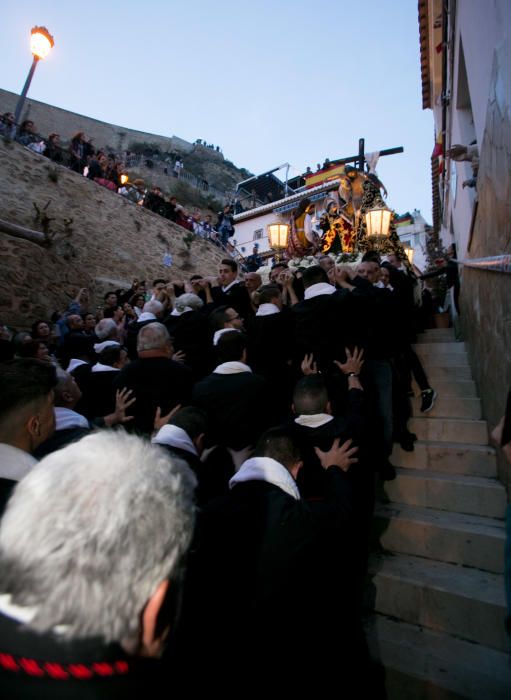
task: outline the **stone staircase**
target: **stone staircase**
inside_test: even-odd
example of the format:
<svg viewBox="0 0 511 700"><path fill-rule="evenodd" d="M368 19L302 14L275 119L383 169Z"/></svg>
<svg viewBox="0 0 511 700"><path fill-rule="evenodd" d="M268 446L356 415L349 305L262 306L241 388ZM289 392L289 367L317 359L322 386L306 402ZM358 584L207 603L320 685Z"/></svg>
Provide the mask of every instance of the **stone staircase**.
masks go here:
<svg viewBox="0 0 511 700"><path fill-rule="evenodd" d="M471 374L464 344L455 342L452 329L425 331L415 348L438 395L433 409L426 416L420 413L419 397L413 400L414 415L409 428L419 436L413 453L405 452L396 445L391 459L398 469L395 481L385 483L376 512L376 526L381 550L372 556L370 570L374 612L367 624L368 639L372 655L384 664L388 700L498 700L511 699L511 672L508 641L504 625L506 611L503 579L506 493L497 478L495 452L488 444L488 428L481 416L481 406Z"/></svg>

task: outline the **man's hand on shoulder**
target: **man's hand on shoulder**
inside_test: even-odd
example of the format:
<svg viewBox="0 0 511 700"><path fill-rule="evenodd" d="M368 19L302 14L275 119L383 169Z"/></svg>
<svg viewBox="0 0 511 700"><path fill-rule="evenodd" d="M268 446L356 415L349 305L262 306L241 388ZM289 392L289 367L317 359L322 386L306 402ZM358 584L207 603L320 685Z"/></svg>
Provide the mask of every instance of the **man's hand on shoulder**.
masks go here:
<svg viewBox="0 0 511 700"><path fill-rule="evenodd" d="M353 456L358 452L358 447L351 447L353 441L350 439L345 442L340 446L340 439L336 437L330 450L324 452L317 447L314 448L316 454L320 461L321 465L325 470L332 466L337 466L344 472L348 471L350 466L358 462L358 458Z"/></svg>

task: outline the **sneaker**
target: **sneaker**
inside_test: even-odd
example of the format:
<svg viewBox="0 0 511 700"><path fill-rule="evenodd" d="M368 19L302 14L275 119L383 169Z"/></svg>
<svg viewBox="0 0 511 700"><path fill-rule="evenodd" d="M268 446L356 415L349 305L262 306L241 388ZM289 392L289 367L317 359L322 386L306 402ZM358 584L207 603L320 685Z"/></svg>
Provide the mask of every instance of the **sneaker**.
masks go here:
<svg viewBox="0 0 511 700"><path fill-rule="evenodd" d="M422 401L421 404L421 409L420 409L422 413L427 413L433 408L434 404L437 394L433 389L428 389L421 392Z"/></svg>

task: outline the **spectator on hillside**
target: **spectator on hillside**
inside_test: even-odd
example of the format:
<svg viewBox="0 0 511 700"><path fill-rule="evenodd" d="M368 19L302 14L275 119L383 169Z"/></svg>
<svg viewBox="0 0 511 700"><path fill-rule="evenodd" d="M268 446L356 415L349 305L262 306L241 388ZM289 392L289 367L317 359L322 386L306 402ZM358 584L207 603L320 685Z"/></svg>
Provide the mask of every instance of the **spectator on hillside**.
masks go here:
<svg viewBox="0 0 511 700"><path fill-rule="evenodd" d="M183 161L178 157L175 162L173 168L173 174L175 178L179 178L182 170L183 170L184 166Z"/></svg>
<svg viewBox="0 0 511 700"><path fill-rule="evenodd" d="M14 114L10 112L5 112L0 118L0 135L5 137L14 138L16 129Z"/></svg>
<svg viewBox="0 0 511 700"><path fill-rule="evenodd" d="M28 146L33 143L37 142L41 140L36 132L34 122L31 120L24 120L21 125L16 139L21 145Z"/></svg>
<svg viewBox="0 0 511 700"><path fill-rule="evenodd" d="M206 215L201 223L201 236L207 240L210 240L213 230L212 222L212 218L210 214Z"/></svg>
<svg viewBox="0 0 511 700"><path fill-rule="evenodd" d="M60 135L57 133L51 133L48 138L46 144L46 148L44 152L44 155L53 161L57 163L63 163L63 157L62 148L60 142Z"/></svg>
<svg viewBox="0 0 511 700"><path fill-rule="evenodd" d="M227 243L229 238L233 236L235 232L234 223L234 219L231 213L231 209L230 205L225 205L223 211L219 212L216 226L216 230L219 231L221 243L225 246Z"/></svg>
<svg viewBox="0 0 511 700"><path fill-rule="evenodd" d="M151 211L152 211L165 217L166 209L166 205L161 189L157 186L153 186L150 192L148 192L145 198L143 206Z"/></svg>
<svg viewBox="0 0 511 700"><path fill-rule="evenodd" d="M70 157L71 157L70 166L73 171L81 174L86 164L85 149L85 133L80 131L75 134L71 140L69 147Z"/></svg>

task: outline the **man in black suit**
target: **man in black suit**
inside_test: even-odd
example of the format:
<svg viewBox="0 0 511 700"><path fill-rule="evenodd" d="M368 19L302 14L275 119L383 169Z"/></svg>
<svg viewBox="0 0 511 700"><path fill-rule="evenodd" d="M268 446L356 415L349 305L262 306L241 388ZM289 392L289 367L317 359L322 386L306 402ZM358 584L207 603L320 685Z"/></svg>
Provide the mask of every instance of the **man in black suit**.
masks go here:
<svg viewBox="0 0 511 700"><path fill-rule="evenodd" d="M214 302L216 306L226 306L234 308L241 317L246 321L254 314L248 292L245 286L237 279L238 275L238 266L236 262L230 258L226 258L221 261L218 272L218 286L213 286L211 291Z"/></svg>
<svg viewBox="0 0 511 700"><path fill-rule="evenodd" d="M359 329L360 317L357 292L350 294L344 290L338 290L330 283L326 272L319 266L312 266L304 270L302 278L305 289L305 299L291 307L294 320L295 365L299 367L305 355L312 354L321 372L331 373L334 360L340 360L344 358L346 347L361 346Z"/></svg>
<svg viewBox="0 0 511 700"><path fill-rule="evenodd" d="M137 340L140 330L145 326L161 319L164 313L164 306L160 301L153 299L144 305L142 312L137 321L132 321L129 325L127 331L126 346L130 360L135 360L137 357Z"/></svg>
<svg viewBox="0 0 511 700"><path fill-rule="evenodd" d="M211 374L196 384L193 391L192 403L205 411L208 417L209 427L209 441L211 445L218 445L238 451L249 446L253 446L263 430L271 425L272 415L270 387L262 376L253 374L251 368L246 364L247 356L247 342L244 334L235 330L223 332L217 343L218 364Z"/></svg>
<svg viewBox="0 0 511 700"><path fill-rule="evenodd" d="M312 681L322 692L336 679L358 674L360 669L351 666L360 659L361 629L352 610L352 600L346 594L346 581L351 575L351 564L340 542L349 535L352 506L351 484L346 472L355 461L355 448L335 442L331 450L318 453L327 480L327 497L321 509L313 509L301 499L295 480L302 464L300 453L288 430L278 428L267 431L260 439L253 458L246 460L231 481L228 495L207 505L199 516L195 557L191 559L186 602L187 632L194 662L205 672L193 682L221 682L229 697L241 679L250 678L254 686L295 691L303 682ZM231 671L224 673L227 659Z"/></svg>
<svg viewBox="0 0 511 700"><path fill-rule="evenodd" d="M152 432L157 409L160 408L162 415L166 414L178 404L187 403L191 395L192 383L191 369L173 360L173 346L167 330L163 324L152 321L140 329L137 340L138 359L125 366L114 381L114 389L128 388L132 390L136 401L131 409L134 420L129 424L131 429L143 434L148 434Z"/></svg>

